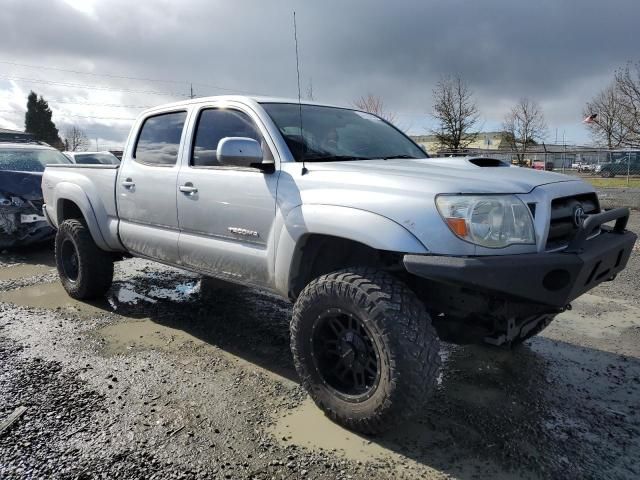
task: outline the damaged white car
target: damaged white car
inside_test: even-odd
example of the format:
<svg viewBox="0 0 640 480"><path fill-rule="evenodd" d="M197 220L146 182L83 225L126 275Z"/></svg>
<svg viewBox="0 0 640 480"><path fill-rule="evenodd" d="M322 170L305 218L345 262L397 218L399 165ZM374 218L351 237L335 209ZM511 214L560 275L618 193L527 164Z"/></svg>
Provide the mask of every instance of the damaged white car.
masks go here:
<svg viewBox="0 0 640 480"><path fill-rule="evenodd" d="M60 152L47 144L32 142L28 143L0 143L0 248L5 248L26 245L43 241L53 236L54 231L47 223L42 214L43 197L41 188L42 174L47 164L71 164L71 161Z"/></svg>

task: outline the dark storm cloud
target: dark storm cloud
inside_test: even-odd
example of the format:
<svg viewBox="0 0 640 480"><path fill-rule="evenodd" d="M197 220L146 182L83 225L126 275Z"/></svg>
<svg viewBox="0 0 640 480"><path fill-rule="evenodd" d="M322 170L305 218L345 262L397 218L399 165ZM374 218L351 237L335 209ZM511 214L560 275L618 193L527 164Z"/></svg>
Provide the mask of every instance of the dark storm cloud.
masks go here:
<svg viewBox="0 0 640 480"><path fill-rule="evenodd" d="M93 15L78 12L63 1L41 2L20 0L5 0L0 12L0 29L3 33L2 59L131 76L193 81L196 94L229 93L201 83L245 91L293 97L297 95L291 11L297 9L303 92L311 78L317 100L346 104L369 90L383 97L391 109L412 114L430 111L432 87L442 74L458 73L472 85L488 122L499 122L509 104L524 95L539 100L547 110L548 124L564 124L578 118L585 100L603 86L614 70L629 60L640 60L634 33L638 31L640 4L637 0L523 1L506 0L390 1L233 1L147 2L115 1L95 2ZM42 71L38 77L127 88L139 88L186 93L189 85L86 77ZM162 102L170 98L125 94L121 101Z"/></svg>

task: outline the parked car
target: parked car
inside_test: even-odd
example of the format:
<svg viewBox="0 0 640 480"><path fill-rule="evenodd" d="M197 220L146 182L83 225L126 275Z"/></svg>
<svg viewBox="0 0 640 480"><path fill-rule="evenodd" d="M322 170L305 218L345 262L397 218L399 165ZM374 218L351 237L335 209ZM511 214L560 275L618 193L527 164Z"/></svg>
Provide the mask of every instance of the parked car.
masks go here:
<svg viewBox="0 0 640 480"><path fill-rule="evenodd" d="M596 167L595 171L603 177L610 178L619 175L636 175L640 174L640 155L635 155L628 158L622 157L615 160L614 161L601 164Z"/></svg>
<svg viewBox="0 0 640 480"><path fill-rule="evenodd" d="M542 170L553 171L554 167L553 161L549 161L545 163L544 161L534 161L532 164L532 168L536 170Z"/></svg>
<svg viewBox="0 0 640 480"><path fill-rule="evenodd" d="M578 169L579 172L587 173L591 172L592 173L595 171L596 165L587 163L581 163Z"/></svg>
<svg viewBox="0 0 640 480"><path fill-rule="evenodd" d="M85 152L65 151L64 153L74 164L113 165L117 165L121 162L115 155L108 151L96 152Z"/></svg>
<svg viewBox="0 0 640 480"><path fill-rule="evenodd" d="M375 115L353 109L284 100L229 96L196 99L145 110L133 124L120 166L49 166L45 172L45 215L56 230L56 264L63 287L73 298L86 299L102 296L111 288L114 258L131 255L154 260L216 278L267 290L294 301L291 336L294 364L306 390L330 418L353 430L374 434L423 409L425 398L435 389L440 368L439 337L455 343L483 342L495 345L515 345L540 332L577 297L624 270L637 236L625 230L629 209L601 210L594 187L576 177L513 167L497 159L482 157L431 158L398 129ZM602 226L615 220L615 228Z"/></svg>
<svg viewBox="0 0 640 480"><path fill-rule="evenodd" d="M55 231L48 225L42 212L43 198L41 186L42 174L47 164L68 165L72 163L59 151L45 144L34 142L17 143L7 142L0 142L0 248L4 248L25 245L45 240L53 237Z"/></svg>

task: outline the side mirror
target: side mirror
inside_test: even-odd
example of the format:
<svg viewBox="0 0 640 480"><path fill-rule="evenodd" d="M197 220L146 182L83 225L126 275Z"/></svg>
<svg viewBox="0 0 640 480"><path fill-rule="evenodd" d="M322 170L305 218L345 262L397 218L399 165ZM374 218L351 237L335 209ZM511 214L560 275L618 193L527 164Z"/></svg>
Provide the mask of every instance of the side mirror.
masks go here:
<svg viewBox="0 0 640 480"><path fill-rule="evenodd" d="M260 144L254 139L243 137L225 137L220 140L217 146L216 153L218 162L222 165L230 165L242 167L247 167L258 168L264 171L275 168L273 160L268 160L263 163L263 153Z"/></svg>

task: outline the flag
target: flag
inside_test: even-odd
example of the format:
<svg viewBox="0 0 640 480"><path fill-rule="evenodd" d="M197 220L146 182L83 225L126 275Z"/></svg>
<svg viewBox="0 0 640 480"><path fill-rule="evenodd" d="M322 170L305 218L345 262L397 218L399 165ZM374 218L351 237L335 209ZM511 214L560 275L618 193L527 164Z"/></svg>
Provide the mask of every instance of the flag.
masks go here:
<svg viewBox="0 0 640 480"><path fill-rule="evenodd" d="M595 123L597 115L597 113L595 113L588 115L583 121L583 123L592 124L590 123Z"/></svg>

